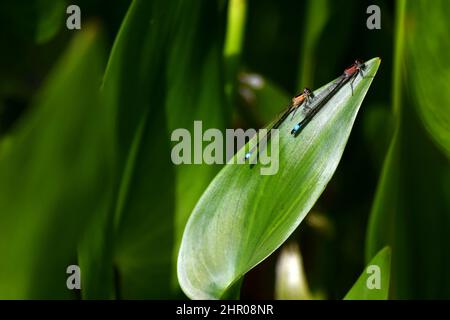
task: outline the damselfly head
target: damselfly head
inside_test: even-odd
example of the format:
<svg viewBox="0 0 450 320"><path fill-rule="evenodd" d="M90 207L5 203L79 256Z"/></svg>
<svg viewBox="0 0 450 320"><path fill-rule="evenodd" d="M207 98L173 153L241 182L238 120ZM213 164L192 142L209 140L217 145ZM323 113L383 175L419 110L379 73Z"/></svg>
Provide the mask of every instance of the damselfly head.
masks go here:
<svg viewBox="0 0 450 320"><path fill-rule="evenodd" d="M314 98L314 94L310 89L305 87L303 91L303 94L307 97Z"/></svg>
<svg viewBox="0 0 450 320"><path fill-rule="evenodd" d="M363 60L359 59L356 59L354 63L354 64L356 67L357 68L361 70L365 70L366 68L366 66Z"/></svg>
<svg viewBox="0 0 450 320"><path fill-rule="evenodd" d="M310 98L314 98L314 95L312 91L308 88L304 88L302 92L302 93L297 95L292 98L292 105L295 106L301 105L306 99L307 102Z"/></svg>

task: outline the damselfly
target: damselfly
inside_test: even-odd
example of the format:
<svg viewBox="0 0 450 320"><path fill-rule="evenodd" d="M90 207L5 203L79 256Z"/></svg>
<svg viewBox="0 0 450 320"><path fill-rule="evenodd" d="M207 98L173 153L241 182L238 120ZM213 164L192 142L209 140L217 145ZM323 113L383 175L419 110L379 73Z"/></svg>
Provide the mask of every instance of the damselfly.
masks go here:
<svg viewBox="0 0 450 320"><path fill-rule="evenodd" d="M332 87L332 89L314 106L299 123L297 123L291 131L291 135L297 136L301 131L307 125L326 103L330 100L333 95L349 81L351 80L351 84L352 94L353 96L353 84L359 74L364 78L364 70L366 69L366 65L362 62L358 60L356 60L353 65L345 69L344 72L338 79Z"/></svg>
<svg viewBox="0 0 450 320"><path fill-rule="evenodd" d="M257 144L250 151L245 154L245 160L249 159L254 152L260 148L260 141L265 141L266 144L269 143L272 134L272 130L278 128L292 112L292 117L294 116L296 111L303 103L305 107L314 99L314 95L312 91L305 87L301 94L299 94L292 98L291 103L288 108L279 115L272 125L270 125L266 134L263 138L259 138Z"/></svg>

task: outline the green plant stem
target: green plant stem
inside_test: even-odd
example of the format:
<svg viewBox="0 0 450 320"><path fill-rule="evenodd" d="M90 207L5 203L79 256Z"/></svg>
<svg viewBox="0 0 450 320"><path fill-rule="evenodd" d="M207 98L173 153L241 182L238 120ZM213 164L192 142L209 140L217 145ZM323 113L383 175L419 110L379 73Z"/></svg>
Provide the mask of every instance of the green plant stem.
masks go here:
<svg viewBox="0 0 450 320"><path fill-rule="evenodd" d="M238 70L239 63L242 50L246 20L247 0L230 0L228 8L227 27L225 43L224 47L225 67L226 78L225 89L227 95L230 101L233 101L235 91L236 77Z"/></svg>

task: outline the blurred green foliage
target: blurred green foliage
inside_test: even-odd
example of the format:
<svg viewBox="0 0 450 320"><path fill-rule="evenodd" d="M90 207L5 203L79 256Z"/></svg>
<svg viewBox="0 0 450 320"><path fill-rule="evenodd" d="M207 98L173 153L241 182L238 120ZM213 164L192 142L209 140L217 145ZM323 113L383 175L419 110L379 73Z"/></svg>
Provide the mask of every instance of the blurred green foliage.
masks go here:
<svg viewBox="0 0 450 320"><path fill-rule="evenodd" d="M111 138L112 133L112 113L100 102L98 90L104 65L101 43L96 26L89 26L88 30L74 40L55 68L36 99L30 112L22 117L12 135L11 145L0 155L0 200L1 206L0 243L1 258L0 271L0 297L9 299L40 298L75 298L74 293L66 289L66 267L77 262L76 251L86 226L94 215L102 210L109 194L113 158Z"/></svg>
<svg viewBox="0 0 450 320"><path fill-rule="evenodd" d="M82 266L82 298L165 298L182 297L175 274L176 258L184 226L196 202L220 168L216 166L196 165L173 166L170 161L170 134L175 127L192 128L194 120L204 120L204 127L263 127L305 86L315 88L340 74L356 58L382 57L382 64L361 109L336 172L312 210L311 220L319 214L333 232L325 232L307 218L290 238L300 243L306 276L312 293L320 292L322 297L340 299L346 294L366 264L385 245L392 247L391 298L450 298L450 238L450 199L448 58L448 5L447 1L366 1L226 0L192 2L152 0L129 1L86 0L72 1L82 9L82 31L69 31L65 27L67 1L35 0L24 2L8 0L0 2L0 162L0 298L80 298L65 288L65 269L70 263ZM275 253L245 275L242 283L241 298L273 298ZM381 30L366 29L367 5L376 3L381 9ZM251 86L244 79L250 73L262 79L262 86ZM237 6L234 20L227 16L233 3Z"/></svg>

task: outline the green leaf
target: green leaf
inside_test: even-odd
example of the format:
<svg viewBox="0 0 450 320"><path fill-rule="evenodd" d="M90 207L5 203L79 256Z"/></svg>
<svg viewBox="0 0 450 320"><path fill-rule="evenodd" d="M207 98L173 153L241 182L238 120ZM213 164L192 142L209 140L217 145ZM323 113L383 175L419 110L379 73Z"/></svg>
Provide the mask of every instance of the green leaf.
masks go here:
<svg viewBox="0 0 450 320"><path fill-rule="evenodd" d="M366 245L366 258L370 257L383 247L389 245L395 253L392 259L391 298L396 299L448 299L450 295L450 278L445 276L450 268L450 257L446 244L450 242L448 230L450 226L450 199L448 195L450 180L450 168L448 157L438 149L424 129L420 119L419 102L411 90L404 90L405 85L411 80L405 77L405 51L403 46L408 20L407 1L397 1L396 36L396 45L394 65L393 107L396 117L395 131L383 168L369 220Z"/></svg>
<svg viewBox="0 0 450 320"><path fill-rule="evenodd" d="M450 160L450 92L447 87L450 80L450 62L447 55L450 50L450 41L447 34L450 29L450 22L447 14L450 10L450 2L443 0L434 1L431 7L427 1L420 0L407 2L407 11L410 28L406 34L407 44L405 54L408 62L407 69L410 73L408 79L412 87L416 106L421 119L425 127L432 138L448 157Z"/></svg>
<svg viewBox="0 0 450 320"><path fill-rule="evenodd" d="M344 300L387 300L389 295L391 255L391 250L389 247L385 247L377 253L377 255L372 259L356 282L344 298Z"/></svg>
<svg viewBox="0 0 450 320"><path fill-rule="evenodd" d="M216 3L212 2L198 3L184 4L183 12L190 9L190 14L186 14L177 20L178 27L173 40L167 65L167 77L168 89L166 107L170 133L177 128L186 128L189 132L194 133L194 120L201 120L203 131L212 128L224 130L227 122L224 83L222 48L224 39L223 31L224 10L218 10ZM176 257L186 223L196 203L210 182L220 169L220 165L202 164L186 164L177 165L175 169L175 182L176 186L175 201L175 237L174 262ZM173 273L173 281L177 283L176 278L176 268L174 264ZM183 55L178 54L183 51Z"/></svg>
<svg viewBox="0 0 450 320"><path fill-rule="evenodd" d="M450 297L450 282L443 276L450 267L450 256L445 244L450 242L448 231L450 224L449 216L450 204L448 190L450 175L450 167L447 159L429 138L421 124L412 102L407 100L403 107L400 126L398 125L386 157L369 220L366 246L366 258L371 256L384 246L389 245L395 253L392 260L392 299L415 299L446 298Z"/></svg>
<svg viewBox="0 0 450 320"><path fill-rule="evenodd" d="M355 80L353 96L349 83L340 89L306 127L296 139L289 134L301 115L300 111L295 118L290 117L280 126L279 161L279 169L276 175L260 175L261 166L237 165L229 164L220 172L209 186L197 204L189 220L184 233L178 260L178 278L183 291L192 299L217 299L227 295L227 290L242 278L244 274L268 256L284 242L300 223L320 196L334 172L341 157L359 108L380 63L380 59L376 58L367 62L367 78ZM243 147L235 157L243 159L245 151ZM328 89L331 83L315 92Z"/></svg>
<svg viewBox="0 0 450 320"><path fill-rule="evenodd" d="M102 91L108 104L116 114L117 153L115 202L111 205L109 219L99 220L98 229L107 230L108 225L114 230L105 232L104 237L97 246L100 253L112 250L112 261L104 266L104 272L98 272L106 277L104 281L108 281L110 269L115 268L116 296L120 298L154 298L171 297L172 293L170 286L174 229L174 173L170 161L170 147L167 134L167 121L164 108L166 94L164 69L169 41L178 13L179 1L133 1L128 11L115 41L108 63ZM99 292L92 292L90 296L98 296L103 288L98 287ZM112 233L115 241L108 241L108 236Z"/></svg>
<svg viewBox="0 0 450 320"><path fill-rule="evenodd" d="M94 273L105 277L104 281L110 281L111 268L115 270L117 298L172 298L181 292L176 283L175 256L188 215L208 183L218 171L217 167L205 165L182 165L175 167L171 161L170 138L172 130L179 128L191 129L195 120L203 120L203 127L224 128L224 96L221 70L222 58L222 13L214 2L197 2L193 4L181 1L140 1L133 1L113 46L104 81L103 92L109 105L116 111L117 147L118 157L115 202L112 206L112 223L106 218L97 220L97 227L105 231L104 238L97 239L97 256L91 252L87 258ZM102 263L104 272L98 271L98 256L112 250L112 259L106 254ZM98 287L90 296L103 296L102 287ZM112 227L114 231L108 231L108 226ZM111 233L114 241L110 241Z"/></svg>
<svg viewBox="0 0 450 320"><path fill-rule="evenodd" d="M2 299L52 299L75 298L75 293L66 288L66 268L72 264L77 264L77 246L90 220L108 200L108 186L111 182L112 136L111 112L103 106L98 96L98 90L104 65L102 45L96 26L88 25L76 36L67 51L58 63L30 111L20 121L7 148L3 150L0 162L0 254L2 258L0 265L0 295Z"/></svg>
<svg viewBox="0 0 450 320"><path fill-rule="evenodd" d="M81 270L81 280L82 286L81 295L82 299L112 299L117 298L115 283L115 271L112 266L113 262L113 235L112 220L110 217L112 199L112 189L109 194L108 197L109 201L98 208L97 213L86 227L86 231L84 236L80 241L78 247L78 263Z"/></svg>

